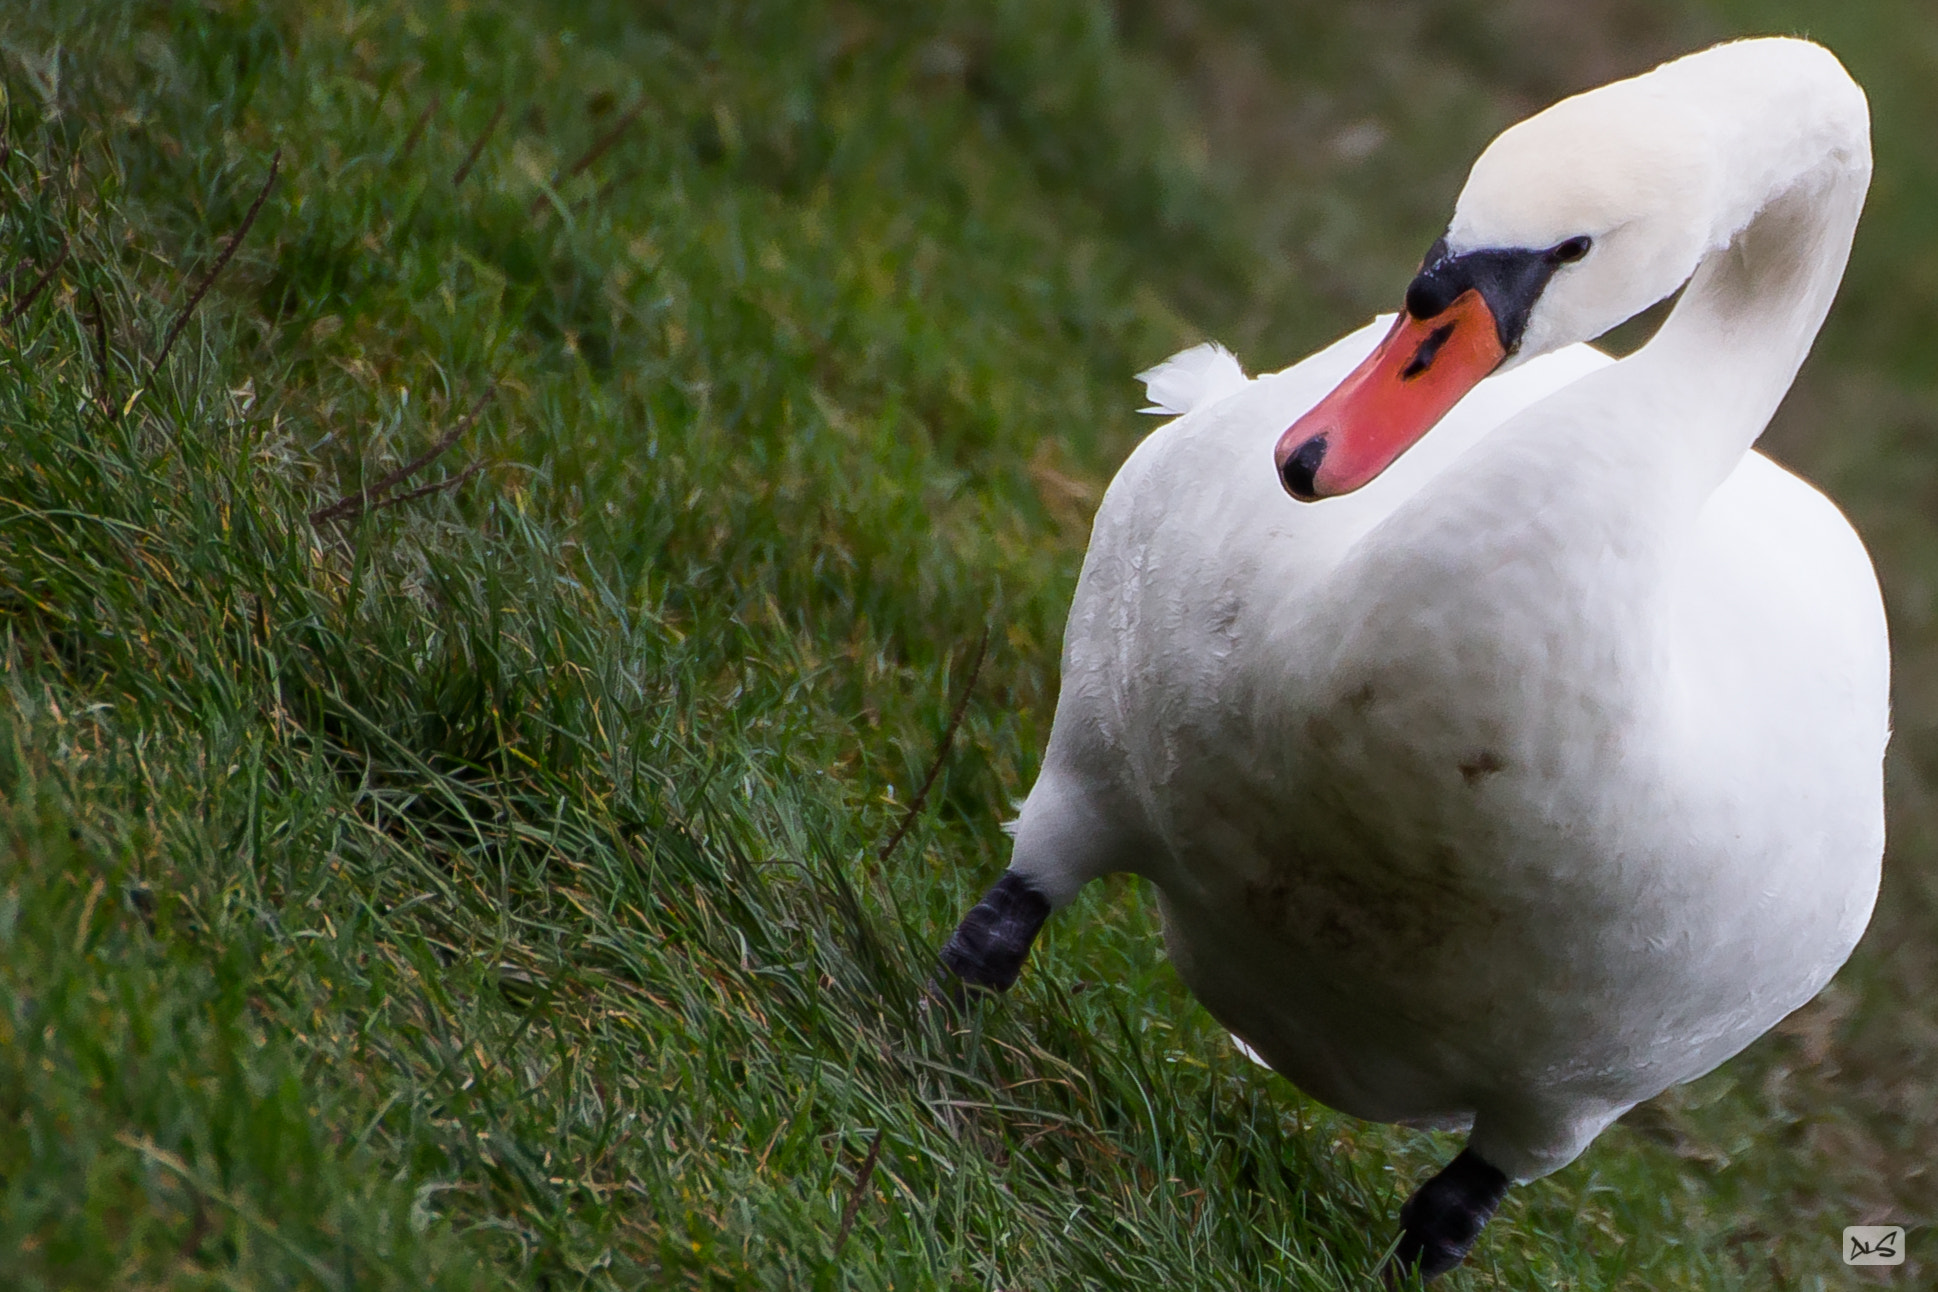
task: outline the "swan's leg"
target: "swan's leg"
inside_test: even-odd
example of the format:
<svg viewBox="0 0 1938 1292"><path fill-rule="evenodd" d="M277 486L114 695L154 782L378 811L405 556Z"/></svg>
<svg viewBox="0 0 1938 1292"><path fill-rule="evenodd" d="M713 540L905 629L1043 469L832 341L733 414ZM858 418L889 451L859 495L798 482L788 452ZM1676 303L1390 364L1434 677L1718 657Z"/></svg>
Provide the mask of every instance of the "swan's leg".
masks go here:
<svg viewBox="0 0 1938 1292"><path fill-rule="evenodd" d="M1416 1267L1429 1281L1461 1264L1506 1193L1510 1178L1468 1148L1462 1151L1448 1166L1420 1186L1401 1209L1402 1234L1388 1270L1389 1279L1402 1277Z"/></svg>
<svg viewBox="0 0 1938 1292"><path fill-rule="evenodd" d="M1124 814L1108 811L1109 796L1094 791L1086 780L1055 768L1053 759L1032 789L1014 827L1015 844L1010 867L961 922L941 951L940 960L960 984L1002 992L1014 985L1032 943L1050 914L1068 905L1090 879L1124 868L1126 828ZM951 987L950 996L959 997L960 987Z"/></svg>
<svg viewBox="0 0 1938 1292"><path fill-rule="evenodd" d="M1031 944L1052 910L1050 900L1030 886L1024 878L1012 870L1006 872L961 922L941 951L940 960L964 984L999 992L1008 990L1015 983Z"/></svg>

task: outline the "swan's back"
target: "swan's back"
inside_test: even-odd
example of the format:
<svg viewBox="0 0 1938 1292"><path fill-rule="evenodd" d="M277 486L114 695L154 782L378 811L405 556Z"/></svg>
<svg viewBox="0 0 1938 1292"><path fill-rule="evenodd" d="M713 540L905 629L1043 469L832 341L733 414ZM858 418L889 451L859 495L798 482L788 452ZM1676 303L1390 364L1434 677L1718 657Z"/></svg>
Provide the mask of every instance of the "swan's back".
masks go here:
<svg viewBox="0 0 1938 1292"><path fill-rule="evenodd" d="M1708 500L1672 596L1683 778L1714 787L1723 804L1710 828L1758 848L1767 863L1756 891L1785 894L1784 900L1757 902L1758 917L1786 907L1801 927L1788 937L1765 934L1758 943L1775 955L1815 956L1817 967L1799 971L1796 1004L1802 1004L1843 961L1869 918L1886 827L1877 783L1889 734L1889 655L1885 613L1871 562L1856 531L1826 495L1754 451Z"/></svg>

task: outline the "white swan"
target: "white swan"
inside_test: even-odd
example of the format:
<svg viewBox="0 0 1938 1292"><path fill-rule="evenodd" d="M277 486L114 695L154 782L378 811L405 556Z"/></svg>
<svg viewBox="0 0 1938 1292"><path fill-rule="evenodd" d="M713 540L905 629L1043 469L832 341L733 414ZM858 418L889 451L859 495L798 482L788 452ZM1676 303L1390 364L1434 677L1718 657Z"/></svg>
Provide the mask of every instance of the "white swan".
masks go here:
<svg viewBox="0 0 1938 1292"><path fill-rule="evenodd" d="M1473 1126L1468 1148L1403 1210L1402 1260L1433 1274L1460 1261L1508 1183L1558 1170L1625 1109L1724 1061L1817 992L1848 955L1869 919L1882 851L1889 648L1876 580L1858 536L1824 496L1751 449L1801 364L1838 285L1870 175L1867 104L1833 55L1803 40L1761 39L1723 45L1563 102L1503 133L1480 158L1396 320L1382 319L1288 370L1248 382L1223 352L1193 351L1146 376L1160 409L1184 412L1131 455L1101 505L1067 628L1061 695L1042 772L1019 817L1011 869L953 937L943 959L969 982L1006 988L1044 916L1104 872L1138 872L1160 891L1171 958L1195 995L1257 1055L1318 1099L1368 1120ZM1654 340L1618 362L1584 343L1688 283Z"/></svg>

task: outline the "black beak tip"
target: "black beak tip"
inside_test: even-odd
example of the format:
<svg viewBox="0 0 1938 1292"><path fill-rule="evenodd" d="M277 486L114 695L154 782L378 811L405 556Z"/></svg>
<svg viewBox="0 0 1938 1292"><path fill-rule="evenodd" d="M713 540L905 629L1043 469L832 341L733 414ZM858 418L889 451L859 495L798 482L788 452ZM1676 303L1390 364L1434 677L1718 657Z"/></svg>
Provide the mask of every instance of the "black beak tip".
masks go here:
<svg viewBox="0 0 1938 1292"><path fill-rule="evenodd" d="M1325 435L1321 434L1308 439L1286 458L1280 468L1280 477L1287 492L1301 501L1316 501L1319 496L1316 486L1316 474L1323 462L1327 445Z"/></svg>

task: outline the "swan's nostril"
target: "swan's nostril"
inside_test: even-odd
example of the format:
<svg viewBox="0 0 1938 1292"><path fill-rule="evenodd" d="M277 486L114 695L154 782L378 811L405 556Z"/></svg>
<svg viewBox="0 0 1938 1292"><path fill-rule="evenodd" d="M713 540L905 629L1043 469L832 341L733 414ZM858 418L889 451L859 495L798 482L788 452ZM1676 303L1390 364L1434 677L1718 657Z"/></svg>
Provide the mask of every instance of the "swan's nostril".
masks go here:
<svg viewBox="0 0 1938 1292"><path fill-rule="evenodd" d="M1302 501L1317 500L1316 474L1324 458L1327 446L1326 435L1320 434L1305 441L1281 464L1280 475L1286 491Z"/></svg>
<svg viewBox="0 0 1938 1292"><path fill-rule="evenodd" d="M1430 369L1441 348L1455 331L1455 324L1449 323L1433 330L1418 348L1413 358L1399 373L1400 381L1411 381L1424 374Z"/></svg>

